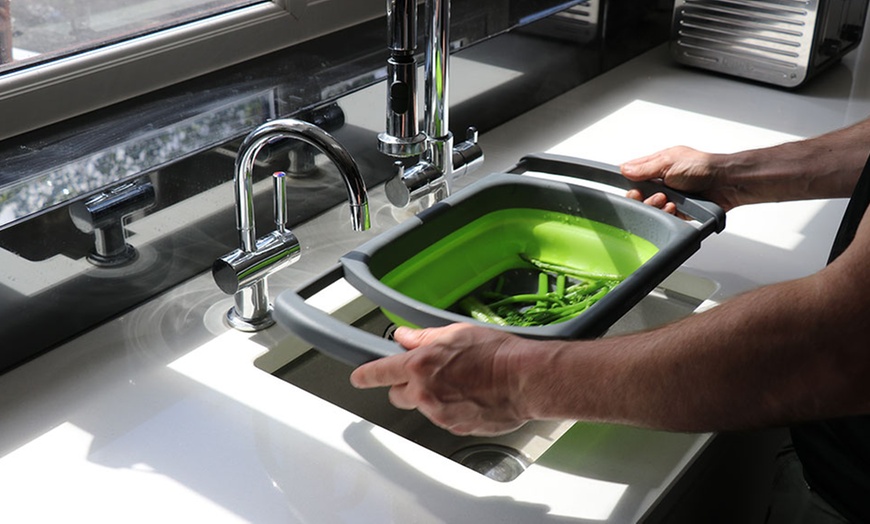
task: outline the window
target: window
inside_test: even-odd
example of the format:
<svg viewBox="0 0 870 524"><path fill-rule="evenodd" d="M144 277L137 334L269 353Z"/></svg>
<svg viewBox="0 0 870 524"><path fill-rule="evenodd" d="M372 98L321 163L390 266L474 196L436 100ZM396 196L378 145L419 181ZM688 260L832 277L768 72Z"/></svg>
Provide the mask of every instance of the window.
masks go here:
<svg viewBox="0 0 870 524"><path fill-rule="evenodd" d="M52 123L276 50L384 14L384 0L135 0L0 0L0 115L0 139Z"/></svg>
<svg viewBox="0 0 870 524"><path fill-rule="evenodd" d="M0 32L3 36L0 52L0 72L52 60L129 39L138 35L150 33L247 5L255 4L260 0L171 0L152 2L123 0L34 0L14 3L14 9L11 0L0 0Z"/></svg>

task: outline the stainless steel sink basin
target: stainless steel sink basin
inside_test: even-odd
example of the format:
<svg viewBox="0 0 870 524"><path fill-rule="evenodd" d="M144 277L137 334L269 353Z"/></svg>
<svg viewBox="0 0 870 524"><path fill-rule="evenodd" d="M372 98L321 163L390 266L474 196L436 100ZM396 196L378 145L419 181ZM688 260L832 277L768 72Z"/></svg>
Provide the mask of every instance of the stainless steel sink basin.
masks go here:
<svg viewBox="0 0 870 524"><path fill-rule="evenodd" d="M514 479L544 454L552 445L575 424L571 421L533 421L513 433L497 437L459 437L437 427L417 412L396 409L389 403L386 389L358 390L350 386L348 377L353 367L326 356L293 336L255 361L258 367L291 384L343 408L371 422L496 480L506 482ZM709 280L676 272L614 324L605 336L636 331L660 325L688 315L699 309L716 290L716 284ZM357 293L354 298L332 312L333 316L375 335L389 337L394 326L372 302ZM339 280L320 292L335 296L354 291L345 281ZM318 300L318 294L308 300L318 306Z"/></svg>
<svg viewBox="0 0 870 524"><path fill-rule="evenodd" d="M667 195L693 222L686 221L612 191L636 187L619 174L618 167L580 159L543 154L525 156L509 173L491 174L360 245L339 258L340 276L385 311L388 317L403 325L436 326L459 322L485 324L456 305L467 298L480 299L486 292L512 289L508 294L536 293L540 287L541 268L557 268L543 276L556 278L555 273L605 276L609 282L583 312L556 321L513 319L517 311L500 312L507 321L484 325L530 338L595 338L601 335L701 247L701 241L724 227L724 211L715 204L672 192ZM305 293L288 290L276 297L273 310L275 320L302 339L352 366L403 351L395 344L348 326L304 302ZM516 274L532 271L531 286L514 286ZM669 190L651 182L637 189L647 194ZM589 184L608 186L607 192Z"/></svg>

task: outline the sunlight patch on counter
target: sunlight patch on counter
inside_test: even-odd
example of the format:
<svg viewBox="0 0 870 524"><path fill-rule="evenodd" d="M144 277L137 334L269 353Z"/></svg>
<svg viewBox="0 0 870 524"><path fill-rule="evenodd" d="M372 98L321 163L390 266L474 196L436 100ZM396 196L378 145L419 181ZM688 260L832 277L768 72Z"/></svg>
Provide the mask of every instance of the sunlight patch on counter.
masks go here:
<svg viewBox="0 0 870 524"><path fill-rule="evenodd" d="M30 442L0 459L0 489L4 494L4 502L0 514L0 520L12 516L19 522L53 522L60 521L71 515L87 515L90 521L117 521L119 515L127 515L127 522L151 522L165 520L165 507L175 508L175 516L179 521L190 520L232 522L244 522L178 480L159 471L145 462L122 464L101 463L100 458L115 441L101 442L90 433L69 422L65 422L44 433ZM161 504L153 504L153 500L159 500Z"/></svg>
<svg viewBox="0 0 870 524"><path fill-rule="evenodd" d="M712 153L727 153L779 144L783 142L796 140L802 137L662 105L637 99L622 107L552 148L549 152L574 156L618 165L626 161L653 153L675 145L684 145Z"/></svg>
<svg viewBox="0 0 870 524"><path fill-rule="evenodd" d="M771 146L786 142L799 140L803 137L637 99L622 107L555 146L547 152L578 157L616 165L677 145L683 145L711 153L728 153ZM820 202L791 202L740 207L728 213L726 231L730 234L765 242L787 250L793 250L805 240L805 236L794 231L803 229L825 204ZM770 221L770 216L778 217L776 221ZM771 215L771 205L775 208ZM807 213L808 205L812 213Z"/></svg>

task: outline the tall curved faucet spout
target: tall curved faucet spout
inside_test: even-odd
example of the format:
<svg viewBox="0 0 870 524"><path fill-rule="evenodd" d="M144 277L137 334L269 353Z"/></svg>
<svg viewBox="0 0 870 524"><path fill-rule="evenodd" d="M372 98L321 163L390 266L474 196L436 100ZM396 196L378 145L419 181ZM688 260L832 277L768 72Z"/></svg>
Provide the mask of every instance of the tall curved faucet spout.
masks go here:
<svg viewBox="0 0 870 524"><path fill-rule="evenodd" d="M289 139L299 140L314 146L328 157L336 166L345 183L351 215L351 227L358 231L370 228L370 218L366 187L357 165L352 156L329 134L315 125L295 119L278 119L263 124L248 135L242 143L236 160L234 178L236 221L239 238L239 248L215 261L212 271L217 286L226 293L234 295L235 303L227 317L231 326L244 331L257 331L273 325L266 281L268 275L298 260L301 251L298 240L286 227L286 190L284 172L278 172L273 175L274 187L275 230L258 239L256 235L253 200L253 176L254 162L261 149L268 144Z"/></svg>

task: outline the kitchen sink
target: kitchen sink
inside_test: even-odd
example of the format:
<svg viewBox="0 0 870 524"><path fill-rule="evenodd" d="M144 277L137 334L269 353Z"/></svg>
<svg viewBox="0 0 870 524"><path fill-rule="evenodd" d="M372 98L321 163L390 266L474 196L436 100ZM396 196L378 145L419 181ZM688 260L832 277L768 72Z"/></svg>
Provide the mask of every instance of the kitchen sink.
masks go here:
<svg viewBox="0 0 870 524"><path fill-rule="evenodd" d="M257 367L293 385L351 412L356 415L495 480L505 482L513 480L538 459L575 424L571 421L531 421L517 431L497 437L463 437L454 435L434 425L418 412L397 409L389 403L386 389L358 390L349 385L349 376L354 367L327 356L294 336L290 337L255 361ZM714 304L709 299L717 289L716 282L679 271L673 273L610 328L604 336L633 332L657 326L684 317ZM333 317L374 335L389 338L395 326L375 304L360 294L342 278L338 278L307 299L309 303L330 313Z"/></svg>
<svg viewBox="0 0 870 524"><path fill-rule="evenodd" d="M665 191L681 212L694 219L690 222L626 197L624 190L634 187L614 166L576 158L541 154L525 156L510 173L492 173L367 241L339 258L340 276L362 294L382 308L390 319L402 325L435 326L457 322L484 323L456 305L469 298L480 299L491 291L510 295L537 293L544 277L553 276L552 290L556 289L557 274L577 276L579 280L605 280L616 284L598 293L593 303L580 313L557 321L488 323L490 327L535 339L599 337L699 249L703 240L724 227L724 211L713 203L683 195L649 182L640 188L642 192ZM274 319L302 339L352 366L403 351L398 345L364 331L357 330L305 302L305 293L288 290L275 297ZM592 182L623 191L620 195L591 186ZM535 173L554 175L547 179Z"/></svg>

